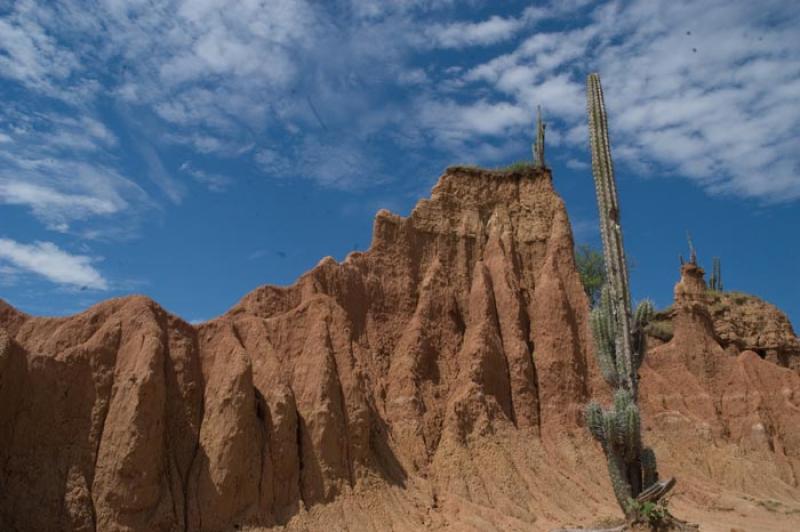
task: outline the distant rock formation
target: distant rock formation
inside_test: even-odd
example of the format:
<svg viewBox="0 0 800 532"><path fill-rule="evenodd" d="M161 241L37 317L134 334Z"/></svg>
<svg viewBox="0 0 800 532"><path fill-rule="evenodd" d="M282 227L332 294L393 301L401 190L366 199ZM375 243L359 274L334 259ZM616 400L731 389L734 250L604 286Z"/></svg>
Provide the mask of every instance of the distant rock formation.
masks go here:
<svg viewBox="0 0 800 532"><path fill-rule="evenodd" d="M28 317L0 301L0 530L175 530L214 531L249 526L372 530L452 527L459 530L529 530L615 511L600 453L582 427L581 411L590 393L608 394L592 359L587 325L588 303L575 266L571 230L563 202L554 191L549 171L534 168L505 172L453 167L444 172L429 199L421 200L407 219L382 210L376 217L370 250L351 253L341 264L327 257L289 288L263 286L248 294L224 316L193 327L142 296L112 299L69 318ZM641 371L644 419L659 456L690 494L705 482L727 489L764 490L800 504L800 376L749 351L725 353L712 314L699 303L674 307L672 340L653 349ZM683 292L697 290L697 280L684 270ZM729 464L734 453L742 464Z"/></svg>
<svg viewBox="0 0 800 532"><path fill-rule="evenodd" d="M747 350L757 353L760 357L782 366L800 370L800 342L786 316L774 306L752 295L734 291L714 291L707 288L704 278L704 271L694 263L683 264L681 281L675 287L675 308L685 309L695 307L696 311L705 313L710 321L717 340L730 354L734 355ZM665 314L674 316L674 310Z"/></svg>
<svg viewBox="0 0 800 532"><path fill-rule="evenodd" d="M797 340L785 316L772 306L748 295L745 307L736 302L737 294L708 293L702 271L696 264L688 263L681 267L681 278L675 287L675 300L670 313L674 335L670 341L651 350L642 371L645 416L662 439L659 452L663 449L673 464L690 468L693 462L719 474L715 479L743 489L779 490L798 487L800 470L800 375L789 367L796 367L799 354L794 351ZM768 336L770 344L760 344L758 337L751 337L751 343L738 344L730 339L747 337L753 323L764 324L764 331L781 330L781 336ZM760 345L771 345L781 353L793 353L785 365L765 360L754 351ZM724 463L725 447L740 457L735 465ZM719 312L720 301L726 301L726 312Z"/></svg>

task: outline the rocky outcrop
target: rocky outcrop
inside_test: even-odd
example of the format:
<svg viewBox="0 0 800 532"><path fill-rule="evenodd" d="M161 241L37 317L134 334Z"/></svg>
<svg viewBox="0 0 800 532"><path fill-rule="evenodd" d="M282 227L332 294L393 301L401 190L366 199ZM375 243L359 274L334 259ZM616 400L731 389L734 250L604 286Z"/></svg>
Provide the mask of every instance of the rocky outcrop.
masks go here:
<svg viewBox="0 0 800 532"><path fill-rule="evenodd" d="M265 286L252 291L224 316L193 327L142 296L113 299L67 319L30 317L0 302L0 530L225 530L253 525L372 530L452 527L459 530L530 530L570 517L587 518L614 507L600 454L581 425L581 410L590 395L606 393L593 361L587 328L588 304L574 264L572 236L567 214L546 170L495 172L457 167L446 170L428 199L421 200L407 219L382 210L376 217L370 249L337 262L328 257L288 288ZM733 357L720 345L710 313L695 302L675 306L673 340L654 349L642 370L647 436L672 470L685 474L689 488L700 473L681 453L696 444L706 464L722 464L734 450L758 467L733 472L710 465L706 477L734 486L765 470L783 497L797 501L798 401L800 390L797 374L746 351Z"/></svg>
<svg viewBox="0 0 800 532"><path fill-rule="evenodd" d="M5 526L18 529L216 530L244 522L281 523L304 508L335 499L371 478L399 485L410 475L426 472L445 433L462 443L493 431L498 424L533 428L557 422L566 403L574 411L585 398L585 386L569 386L580 393L571 397L558 393L559 381L583 383L584 363L561 365L557 330L532 331L530 312L557 302L560 314L570 318L570 357L585 355L579 344L586 306L572 260L572 242L563 204L553 191L549 174L533 172L497 173L455 168L444 174L429 200L422 200L407 220L382 210L376 218L373 244L367 253L353 253L341 264L327 258L287 290L266 286L249 294L225 316L193 328L140 296L109 301L70 319L31 318L4 306L2 323L13 346L4 349L2 477L0 515ZM532 354L539 336L544 382L540 394ZM538 285L548 286L552 276L557 284L536 295Z"/></svg>
<svg viewBox="0 0 800 532"><path fill-rule="evenodd" d="M749 350L770 361L785 367L790 367L800 371L800 342L785 314L774 306L754 296L736 292L712 292L707 295L707 305L714 325L714 329L723 346L730 350L741 351Z"/></svg>
<svg viewBox="0 0 800 532"><path fill-rule="evenodd" d="M704 279L704 271L696 264L688 263L682 266L682 278L675 287L675 307L686 309L690 307L707 316L712 328L716 340L730 355L734 356L744 351L753 351L760 357L781 366L800 370L800 340L796 335L786 315L774 306L754 296L734 291L724 292L709 290ZM676 314L676 309L672 307L658 317L663 320L673 320ZM672 335L671 326L666 327L667 336Z"/></svg>
<svg viewBox="0 0 800 532"><path fill-rule="evenodd" d="M682 266L681 277L675 288L675 300L670 314L674 331L672 340L649 351L642 369L642 395L646 419L659 436L658 449L688 471L699 465L711 471L716 483L735 489L753 489L795 497L800 476L800 376L796 371L765 359L749 349L738 350L718 334L719 327L732 331L738 325L720 321L713 308L713 301L720 295L707 293L702 269L691 263ZM746 460L738 459L736 465L725 463L725 457L746 456Z"/></svg>

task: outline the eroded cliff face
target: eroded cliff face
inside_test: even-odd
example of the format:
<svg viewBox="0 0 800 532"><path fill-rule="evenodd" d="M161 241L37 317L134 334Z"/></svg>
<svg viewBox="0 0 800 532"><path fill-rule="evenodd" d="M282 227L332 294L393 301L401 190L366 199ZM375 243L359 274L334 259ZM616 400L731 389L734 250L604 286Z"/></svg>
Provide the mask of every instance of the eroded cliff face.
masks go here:
<svg viewBox="0 0 800 532"><path fill-rule="evenodd" d="M574 422L586 395L586 303L572 260L572 242L566 214L547 173L495 173L453 168L443 176L429 200L422 200L408 219L383 211L377 215L370 251L351 254L341 265L328 257L290 288L261 287L248 295L225 316L193 328L141 296L112 300L69 319L30 318L5 308L2 325L11 333L2 371L2 520L7 527L25 529L217 530L242 521L281 523L305 507L331 500L368 477L402 485L409 475L424 475L442 444L461 446L506 424L548 434Z"/></svg>
<svg viewBox="0 0 800 532"><path fill-rule="evenodd" d="M312 528L333 523L338 529L373 530L453 527L460 530L530 530L568 518L576 520L614 512L601 455L581 424L581 410L591 393L607 394L593 362L587 327L588 306L574 263L570 221L546 171L494 172L456 167L446 170L428 199L420 201L407 219L382 210L376 217L372 246L365 253L351 253L341 264L327 257L289 288L260 287L220 318L193 327L140 296L110 300L71 318L30 318L0 302L0 520L2 530L224 530L243 525ZM797 374L747 352L734 356L721 348L707 320L689 306L676 314L674 340L655 349L642 369L647 437L664 456L665 471L688 475L687 490L707 480L747 483L767 466L771 493L800 502L797 489L800 385ZM755 458L753 469L724 470L722 463L734 451ZM683 453L702 447L705 463L720 464L702 474Z"/></svg>
<svg viewBox="0 0 800 532"><path fill-rule="evenodd" d="M744 319L724 319L719 311L719 298L734 299L736 294L708 293L700 267L690 263L682 266L680 279L675 288L675 300L670 313L675 334L669 342L649 351L642 373L642 393L646 417L658 433L661 454L689 469L699 466L707 469L716 483L742 490L760 489L775 496L795 497L800 477L800 374L792 368L798 365L792 350L797 340L785 316L771 306L749 295L747 308L731 302L727 315L748 317ZM752 322L763 323L760 331L767 344L759 342L757 334L751 344L729 341L752 334ZM770 360L753 350L766 345L786 355L783 360ZM778 340L774 330L780 330L784 340Z"/></svg>

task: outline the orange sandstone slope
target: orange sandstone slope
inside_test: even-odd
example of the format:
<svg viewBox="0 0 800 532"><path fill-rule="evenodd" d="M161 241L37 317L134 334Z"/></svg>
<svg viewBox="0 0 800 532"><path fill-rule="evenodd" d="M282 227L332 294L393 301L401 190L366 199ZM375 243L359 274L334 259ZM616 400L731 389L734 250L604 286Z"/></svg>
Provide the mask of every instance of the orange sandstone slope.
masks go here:
<svg viewBox="0 0 800 532"><path fill-rule="evenodd" d="M581 409L591 394L608 395L593 362L587 326L588 305L574 264L571 230L562 200L554 192L549 171L496 172L456 167L446 170L428 199L420 201L408 219L379 211L369 252L350 254L341 264L327 257L289 288L266 286L254 290L224 316L193 327L142 296L112 299L71 318L31 318L0 302L0 530L228 530L240 527L351 530L543 530L559 524L582 523L617 514L600 452L581 426ZM663 473L680 476L675 508L713 530L743 523L746 529L792 530L800 521L800 382L792 351L783 365L730 342L723 349L717 327L728 322L710 313L699 272L685 270L671 315L672 339L652 350L641 372L646 438L657 450Z"/></svg>

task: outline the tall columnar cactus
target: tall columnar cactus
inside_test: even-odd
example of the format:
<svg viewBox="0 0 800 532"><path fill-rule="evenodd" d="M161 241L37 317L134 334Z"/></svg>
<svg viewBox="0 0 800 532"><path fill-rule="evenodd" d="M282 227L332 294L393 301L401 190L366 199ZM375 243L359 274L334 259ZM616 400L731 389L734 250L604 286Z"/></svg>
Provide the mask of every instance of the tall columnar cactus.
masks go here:
<svg viewBox="0 0 800 532"><path fill-rule="evenodd" d="M638 405L638 370L643 360L646 348L644 328L654 313L652 302L644 301L632 313L631 308L627 269L621 231L617 193L608 135L607 121L600 81L597 74L590 74L587 83L588 115L593 168L607 276L607 281L602 290L599 304L591 311L590 321L598 362L604 378L615 389L614 404L606 409L593 400L587 405L585 414L588 427L592 434L601 444L607 458L609 473L616 498L627 516L632 518L633 506L629 503L658 479L655 453L642 444L640 415Z"/></svg>
<svg viewBox="0 0 800 532"><path fill-rule="evenodd" d="M712 273L709 280L709 288L713 290L719 291L723 291L723 287L721 273L721 269L720 260L718 257L714 257L712 262L713 264L712 269Z"/></svg>
<svg viewBox="0 0 800 532"><path fill-rule="evenodd" d="M619 220L619 207L608 136L606 112L598 74L590 74L587 83L587 94L590 140L592 155L592 163L598 206L606 269L608 290L613 312L611 316L618 330L615 336L615 350L618 355L622 385L631 392L635 399L637 392L636 375L632 363L631 309L628 282L628 275Z"/></svg>
<svg viewBox="0 0 800 532"><path fill-rule="evenodd" d="M537 134L535 143L533 147L534 163L534 167L541 169L545 168L544 152L545 132L546 126L542 120L541 112L541 108L537 106Z"/></svg>

